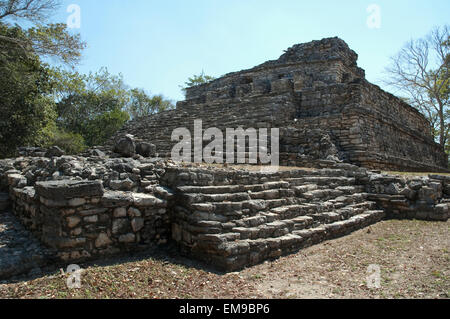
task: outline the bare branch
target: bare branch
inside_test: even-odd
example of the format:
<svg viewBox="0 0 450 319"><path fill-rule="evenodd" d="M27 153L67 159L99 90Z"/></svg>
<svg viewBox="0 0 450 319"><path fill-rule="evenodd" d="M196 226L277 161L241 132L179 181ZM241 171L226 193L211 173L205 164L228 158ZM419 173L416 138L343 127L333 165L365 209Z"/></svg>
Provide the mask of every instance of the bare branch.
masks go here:
<svg viewBox="0 0 450 319"><path fill-rule="evenodd" d="M406 95L409 102L427 117L432 127L432 132L438 132L440 143L443 149L448 138L449 130L448 124L450 112L448 112L449 89L449 49L450 45L449 30L448 25L440 28L436 27L423 39L412 40L405 44L398 54L391 58L391 65L386 68L386 73L390 76L384 83L399 90L401 95Z"/></svg>
<svg viewBox="0 0 450 319"><path fill-rule="evenodd" d="M0 0L0 21L8 18L16 20L27 20L36 23L45 21L55 10L59 8L61 4L61 0Z"/></svg>

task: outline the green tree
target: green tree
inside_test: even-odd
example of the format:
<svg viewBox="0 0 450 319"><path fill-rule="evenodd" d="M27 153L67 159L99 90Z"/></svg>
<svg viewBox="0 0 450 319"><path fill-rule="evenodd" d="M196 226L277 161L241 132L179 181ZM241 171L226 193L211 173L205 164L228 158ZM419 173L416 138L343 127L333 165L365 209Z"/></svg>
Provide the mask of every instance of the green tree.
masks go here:
<svg viewBox="0 0 450 319"><path fill-rule="evenodd" d="M32 145L49 145L61 131L57 128L55 122L57 116L55 103L51 94L53 89L52 75L47 64L42 63L42 59L52 58L67 65L73 65L78 62L85 45L80 39L79 35L70 33L65 24L46 24L47 19L52 15L61 4L60 0L0 0L0 111L2 115L0 121L0 157L13 155L17 146ZM27 30L19 25L27 26Z"/></svg>
<svg viewBox="0 0 450 319"><path fill-rule="evenodd" d="M130 118L129 114L125 111L118 109L114 109L114 110L107 112L101 114L96 117L88 122L84 133L85 140L87 145L92 146L100 145L104 143L107 139L114 135Z"/></svg>
<svg viewBox="0 0 450 319"><path fill-rule="evenodd" d="M52 129L48 131L46 136L46 140L39 144L40 146L48 148L52 146L57 146L64 150L68 154L72 154L74 155L80 153L86 149L87 147L86 143L83 137L79 134L68 132L63 129L56 127L52 127Z"/></svg>
<svg viewBox="0 0 450 319"><path fill-rule="evenodd" d="M206 76L203 70L202 73L198 75L195 75L189 78L188 79L184 86L180 86L184 94L186 94L186 89L188 88L202 84L208 83L214 80L215 80L215 78L211 76L207 75Z"/></svg>
<svg viewBox="0 0 450 319"><path fill-rule="evenodd" d="M43 58L51 58L69 65L73 65L77 63L81 57L81 54L86 45L81 39L79 34L71 34L67 28L67 25L62 23L48 24L43 24L49 16L59 8L61 1L57 0L0 0L0 23L11 26L9 23L13 21L26 23L32 25L26 30L24 30L24 36L19 38L9 36L4 34L0 35L0 41L4 43L9 43L15 45L22 50L22 53L28 56L37 55ZM8 53L5 50L3 54Z"/></svg>
<svg viewBox="0 0 450 319"><path fill-rule="evenodd" d="M0 42L0 158L13 155L17 147L34 143L41 138L42 131L54 118L54 103L49 96L52 88L52 84L47 66L43 65L37 55L25 53L20 46L13 42ZM19 26L11 27L0 23L0 36L21 40L27 37L26 33Z"/></svg>
<svg viewBox="0 0 450 319"><path fill-rule="evenodd" d="M122 75L111 75L106 68L102 68L98 72L85 75L75 72L58 69L53 69L53 77L57 84L54 91L54 97L57 103L57 110L58 116L56 121L59 127L68 132L79 134L84 138L88 146L94 146L103 143L111 135L121 127L129 118L126 108L129 101L129 94L128 89L123 80Z"/></svg>
<svg viewBox="0 0 450 319"><path fill-rule="evenodd" d="M139 89L135 88L130 91L130 99L129 104L127 108L130 115L133 119L136 118L147 116L163 111L176 108L170 100L166 100L162 95L149 96L143 89Z"/></svg>

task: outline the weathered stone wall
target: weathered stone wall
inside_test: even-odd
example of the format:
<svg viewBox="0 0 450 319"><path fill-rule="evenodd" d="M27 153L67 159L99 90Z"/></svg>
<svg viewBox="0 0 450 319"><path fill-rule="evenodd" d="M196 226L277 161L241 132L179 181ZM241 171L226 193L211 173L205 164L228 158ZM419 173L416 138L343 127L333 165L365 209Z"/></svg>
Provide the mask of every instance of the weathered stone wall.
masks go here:
<svg viewBox="0 0 450 319"><path fill-rule="evenodd" d="M58 258L65 261L76 261L141 249L167 242L170 232L170 223L167 210L167 201L149 194L112 191L104 191L101 181L85 181L63 180L61 181L38 182L35 187L12 187L11 191L14 212L28 229L32 231L45 245L54 249L57 253Z"/></svg>
<svg viewBox="0 0 450 319"><path fill-rule="evenodd" d="M172 148L177 143L171 141L172 132L177 128L184 127L189 128L193 140L194 128L194 120L199 119L203 120L203 130L213 127L217 127L225 133L226 128L236 128L241 126L245 129L250 127L255 128L266 128L277 127L276 124L286 123L290 118L293 123L295 111L295 106L291 100L290 93L272 95L264 95L242 98L237 104L234 100L224 101L224 100L212 102L207 104L195 104L184 110L180 109L163 112L147 118L143 121L139 120L133 121L126 125L108 144L110 149L120 137L126 134L134 135L136 138L150 141L157 146L157 152L160 157L170 157Z"/></svg>
<svg viewBox="0 0 450 319"><path fill-rule="evenodd" d="M52 158L19 158L0 161L0 172L2 191L8 191L14 213L26 228L35 234L39 240L54 251L56 260L75 261L94 258L147 248L167 242L170 237L170 222L168 208L168 200L171 196L170 192L158 186L159 176L164 173L164 167L159 163L148 160L137 161L132 159L109 159L96 157L88 158L63 156Z"/></svg>
<svg viewBox="0 0 450 319"><path fill-rule="evenodd" d="M345 42L337 38L332 38L295 45L287 50L278 60L269 61L251 69L228 74L212 82L187 89L185 102L181 102L179 106L185 106L195 103L223 98L238 97L279 91L295 85L297 91L305 87L311 87L334 83L340 83L352 81L357 78L364 77L364 71L356 66L357 54L349 48Z"/></svg>
<svg viewBox="0 0 450 319"><path fill-rule="evenodd" d="M356 111L360 113L360 133L362 140L362 144L367 146L366 154L352 157L352 161L366 167L374 169L424 171L438 171L449 164L447 156L434 141L431 136L428 121L416 110L394 96L367 82L363 82L360 87L361 93L361 108Z"/></svg>
<svg viewBox="0 0 450 319"><path fill-rule="evenodd" d="M403 177L374 174L369 177L369 182L366 187L366 191L370 193L369 198L377 202L379 206L386 212L388 218L399 219L415 219L437 221L446 221L450 216L449 207L450 199L450 178L447 176L433 175L421 177Z"/></svg>

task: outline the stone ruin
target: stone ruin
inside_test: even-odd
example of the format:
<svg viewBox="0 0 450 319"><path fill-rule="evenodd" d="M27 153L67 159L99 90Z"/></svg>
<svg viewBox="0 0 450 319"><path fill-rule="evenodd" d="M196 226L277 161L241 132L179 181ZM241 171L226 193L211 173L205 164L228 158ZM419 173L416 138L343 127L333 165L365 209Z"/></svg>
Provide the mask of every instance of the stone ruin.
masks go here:
<svg viewBox="0 0 450 319"><path fill-rule="evenodd" d="M425 118L407 104L364 80L364 71L356 66L357 55L340 39L334 38L293 46L279 60L267 62L250 70L229 74L210 83L187 89L187 101L179 102L176 109L130 122L103 147L92 149L77 156L65 156L57 149L22 148L19 158L0 160L0 278L36 271L45 265L75 263L175 244L181 253L212 265L224 271L233 271L294 252L322 241L342 236L387 218L447 221L449 217L450 177L436 174L425 176L393 176L373 170L446 171L447 158L429 135ZM195 119L203 119L204 127L280 128L281 165L288 166L276 172L263 172L252 166L216 166L173 162L168 158L174 144L171 140L172 130L179 127L191 128Z"/></svg>
<svg viewBox="0 0 450 319"><path fill-rule="evenodd" d="M428 121L415 109L401 100L365 80L365 72L357 66L357 54L349 48L345 42L337 37L292 46L277 60L267 62L248 70L228 74L209 83L186 89L186 101L178 102L176 109L132 121L121 130L107 145L111 148L119 137L129 134L154 144L160 156L168 158L175 143L170 140L174 129L181 127L189 128L192 133L194 120L202 119L204 128L216 127L225 132L225 128L280 128L280 165L304 167L314 165L314 159L335 159L372 169L399 171L446 171L448 166L447 156L432 138Z"/></svg>

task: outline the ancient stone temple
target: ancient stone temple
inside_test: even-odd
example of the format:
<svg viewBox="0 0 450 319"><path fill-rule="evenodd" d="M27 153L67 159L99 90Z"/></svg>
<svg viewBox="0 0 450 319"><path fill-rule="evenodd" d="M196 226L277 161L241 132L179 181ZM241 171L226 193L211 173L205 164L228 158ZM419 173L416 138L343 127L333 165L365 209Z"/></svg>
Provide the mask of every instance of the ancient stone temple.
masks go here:
<svg viewBox="0 0 450 319"><path fill-rule="evenodd" d="M176 109L131 122L112 139L109 146L120 136L131 134L138 138L152 142L161 157L170 157L171 148L177 143L171 141L171 134L176 127L188 127L192 132L194 119L202 119L204 128L215 127L220 129L241 127L246 128L280 128L280 159L282 165L304 166L310 164L312 159L338 159L354 164L373 169L420 171L438 171L447 167L447 157L431 137L427 120L415 109L401 100L365 80L365 72L357 66L357 54L340 38L328 38L318 41L295 45L287 50L278 60L269 61L251 69L228 74L212 82L187 89L186 100L178 103Z"/></svg>
<svg viewBox="0 0 450 319"><path fill-rule="evenodd" d="M234 271L298 251L303 248L353 232L387 218L447 221L450 216L450 177L446 175L410 176L394 176L372 169L419 170L441 171L445 169L447 159L427 132L428 122L415 109L364 80L364 71L356 66L357 55L340 39L333 38L294 46L276 61L270 61L252 69L227 75L210 83L188 89L186 101L178 103L177 109L129 122L103 149L92 149L76 156L65 156L60 149L20 148L18 158L0 160L0 280L51 265L69 264L174 245L184 254L225 271ZM179 163L169 159L174 144L171 140L173 130L182 127L191 129L197 119L203 119L203 128L280 128L280 165L293 166L270 172L251 165L212 165Z"/></svg>

